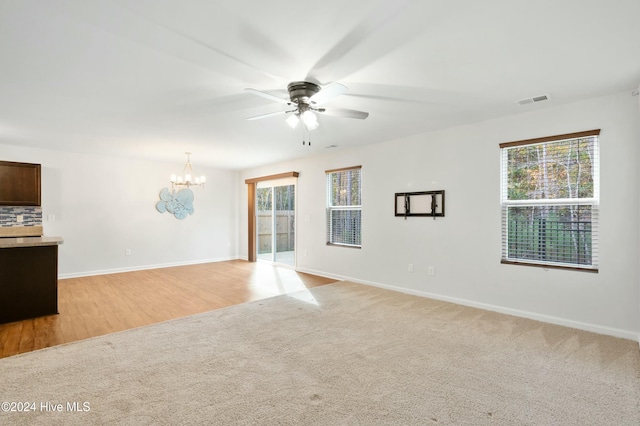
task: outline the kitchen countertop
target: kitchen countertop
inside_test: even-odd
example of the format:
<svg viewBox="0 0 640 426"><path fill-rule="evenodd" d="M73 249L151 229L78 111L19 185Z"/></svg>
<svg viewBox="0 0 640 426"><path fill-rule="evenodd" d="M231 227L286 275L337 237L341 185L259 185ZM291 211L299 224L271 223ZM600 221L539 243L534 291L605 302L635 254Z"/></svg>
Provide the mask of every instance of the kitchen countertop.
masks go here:
<svg viewBox="0 0 640 426"><path fill-rule="evenodd" d="M44 236L40 237L12 237L0 238L0 248L32 247L39 246L45 246L58 245L63 243L63 239L60 237L47 237Z"/></svg>

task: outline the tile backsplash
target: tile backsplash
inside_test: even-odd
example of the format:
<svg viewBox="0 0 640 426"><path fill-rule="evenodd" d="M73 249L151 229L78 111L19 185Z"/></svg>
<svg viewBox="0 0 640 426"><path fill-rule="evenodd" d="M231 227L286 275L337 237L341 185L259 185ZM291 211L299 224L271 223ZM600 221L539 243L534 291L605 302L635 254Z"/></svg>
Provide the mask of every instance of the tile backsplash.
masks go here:
<svg viewBox="0 0 640 426"><path fill-rule="evenodd" d="M36 226L42 226L42 207L24 206L0 206L0 227ZM19 215L23 216L23 222L18 222L18 217Z"/></svg>

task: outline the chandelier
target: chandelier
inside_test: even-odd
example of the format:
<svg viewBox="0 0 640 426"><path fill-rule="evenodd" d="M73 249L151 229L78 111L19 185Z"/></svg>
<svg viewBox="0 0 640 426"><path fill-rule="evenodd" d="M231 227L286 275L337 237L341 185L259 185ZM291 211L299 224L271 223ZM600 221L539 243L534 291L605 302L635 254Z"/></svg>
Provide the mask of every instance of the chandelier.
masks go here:
<svg viewBox="0 0 640 426"><path fill-rule="evenodd" d="M183 171L183 175L179 175L173 174L170 175L170 181L172 185L172 189L176 188L181 188L200 187L205 185L206 179L205 175L199 176L194 176L192 165L190 159L191 152L184 152L187 156L187 161L185 164Z"/></svg>

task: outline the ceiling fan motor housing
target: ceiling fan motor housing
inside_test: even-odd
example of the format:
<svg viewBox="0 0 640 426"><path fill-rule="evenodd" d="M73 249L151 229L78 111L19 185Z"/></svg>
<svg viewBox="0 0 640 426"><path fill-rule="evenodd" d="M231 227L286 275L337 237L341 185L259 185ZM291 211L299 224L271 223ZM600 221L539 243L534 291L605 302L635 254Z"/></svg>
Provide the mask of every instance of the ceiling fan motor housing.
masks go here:
<svg viewBox="0 0 640 426"><path fill-rule="evenodd" d="M320 91L320 86L310 82L299 81L290 83L287 87L289 92L291 101L299 105L305 104L309 105L309 99L314 95Z"/></svg>
<svg viewBox="0 0 640 426"><path fill-rule="evenodd" d="M287 85L290 100L254 89L247 88L246 91L279 103L288 104L291 108L287 110L248 118L248 120L260 119L283 113L288 114L292 114L290 124L294 123L296 117L299 119L307 118L309 122L308 126L317 127L317 123L310 123L316 120L315 114L306 114L307 112L322 113L329 115L360 119L365 119L370 115L367 112L333 107L329 108L319 107L327 101L345 93L348 87L338 83L332 83L322 88L317 84L306 81L294 81Z"/></svg>

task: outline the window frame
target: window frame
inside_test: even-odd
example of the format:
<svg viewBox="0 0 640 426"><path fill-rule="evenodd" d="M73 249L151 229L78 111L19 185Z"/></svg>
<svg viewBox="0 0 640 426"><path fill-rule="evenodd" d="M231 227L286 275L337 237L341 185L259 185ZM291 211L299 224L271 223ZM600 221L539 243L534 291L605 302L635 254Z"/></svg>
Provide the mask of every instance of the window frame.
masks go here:
<svg viewBox="0 0 640 426"><path fill-rule="evenodd" d="M600 172L599 155L600 143L599 139L600 129L586 131L498 144L501 157L500 178L501 226L501 263L506 264L574 270L597 273L599 269L599 244L598 239L600 192ZM592 165L593 193L591 197L573 198L508 200L508 149L525 146L549 144L576 139L582 139L594 136ZM570 263L509 257L509 232L508 215L509 207L530 207L547 206L551 207L566 206L591 206L591 264Z"/></svg>
<svg viewBox="0 0 640 426"><path fill-rule="evenodd" d="M326 236L325 238L327 246L333 246L360 249L362 248L362 165L354 166L328 170L325 171L326 199ZM330 176L335 173L345 172L354 170L359 170L359 192L360 204L356 205L336 206L332 205L333 195L333 188L330 184L331 179ZM356 211L360 212L360 222L358 239L361 243L359 244L337 243L332 241L333 235L332 222L333 212L338 211Z"/></svg>

